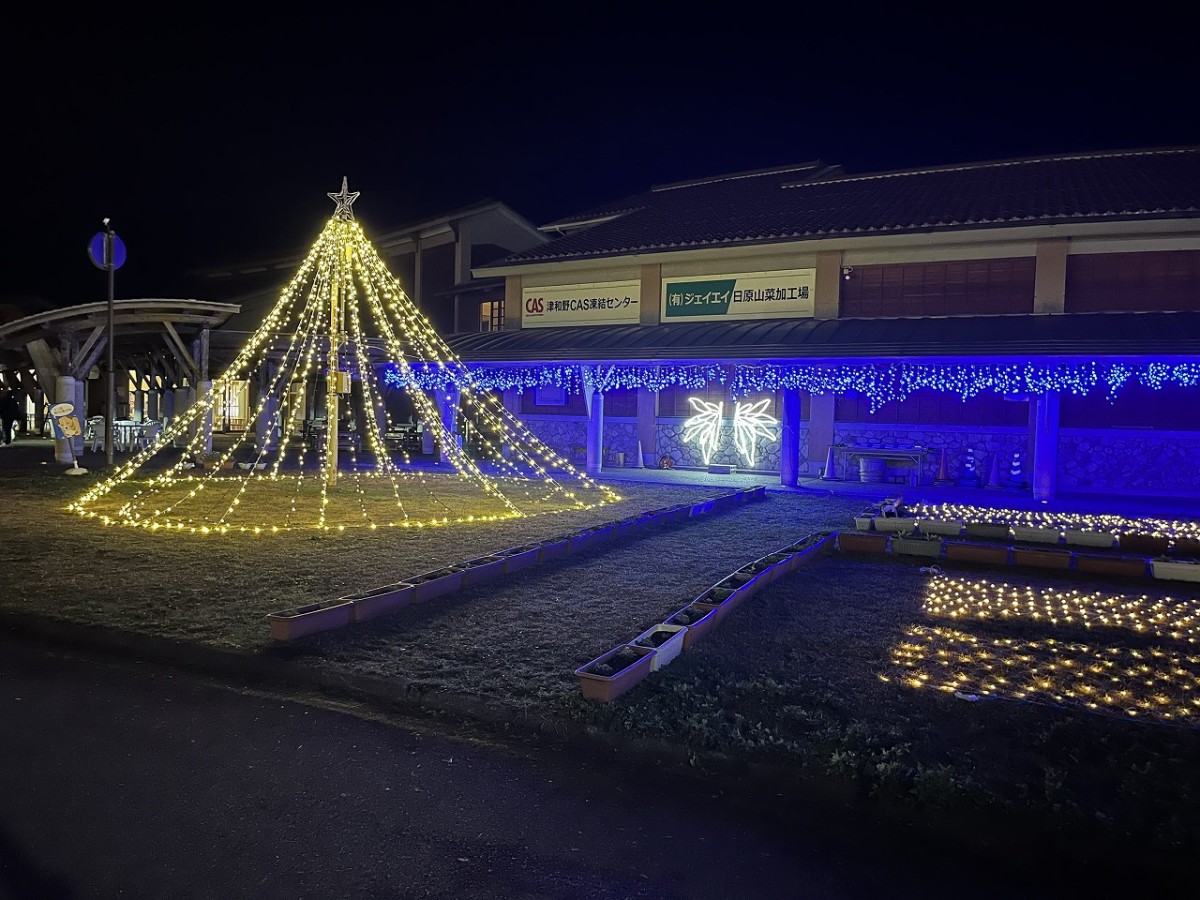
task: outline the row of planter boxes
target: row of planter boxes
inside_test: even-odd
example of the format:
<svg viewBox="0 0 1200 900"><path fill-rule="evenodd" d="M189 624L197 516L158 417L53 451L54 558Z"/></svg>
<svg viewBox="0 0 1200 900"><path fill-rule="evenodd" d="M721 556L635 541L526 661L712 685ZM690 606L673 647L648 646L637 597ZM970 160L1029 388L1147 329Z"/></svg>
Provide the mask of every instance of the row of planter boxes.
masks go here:
<svg viewBox="0 0 1200 900"><path fill-rule="evenodd" d="M599 524L537 543L510 548L407 578L402 581L328 601L274 612L267 615L272 638L285 641L367 620L526 568L582 552L613 539L628 537L655 525L671 523L765 498L765 485L730 491L695 503L671 505L628 518Z"/></svg>
<svg viewBox="0 0 1200 900"><path fill-rule="evenodd" d="M817 555L828 552L833 541L833 534L818 533L747 564L704 591L688 604L628 643L621 644L576 670L583 698L610 702L642 681L646 676L668 664L680 653L688 650L711 631L742 603L759 590L807 563Z"/></svg>
<svg viewBox="0 0 1200 900"><path fill-rule="evenodd" d="M1122 533L1084 529L1072 529L993 522L968 521L961 519L937 519L916 517L906 513L897 501L886 500L876 507L870 507L855 517L855 529L862 532L899 533L975 538L981 540L1012 540L1031 543L1060 544L1101 549L1113 549L1149 557L1170 556L1179 559L1200 559L1200 539L1184 536L1172 539L1167 535L1130 532Z"/></svg>
<svg viewBox="0 0 1200 900"><path fill-rule="evenodd" d="M938 535L921 536L907 534L867 533L855 531L841 533L836 537L839 549L846 552L886 553L889 549L896 554L939 558L944 553L949 560L996 566L1012 565L1065 570L1073 568L1078 571L1099 574L1144 577L1148 574L1155 579L1200 582L1200 561L1169 559L1113 554L1089 554L1063 548L1037 547L980 542L946 540Z"/></svg>

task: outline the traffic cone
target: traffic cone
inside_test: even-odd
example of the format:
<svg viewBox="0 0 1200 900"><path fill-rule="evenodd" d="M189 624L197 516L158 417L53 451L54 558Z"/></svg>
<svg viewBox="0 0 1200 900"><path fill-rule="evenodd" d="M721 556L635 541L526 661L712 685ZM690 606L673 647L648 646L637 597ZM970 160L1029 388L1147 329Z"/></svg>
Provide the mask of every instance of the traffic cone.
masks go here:
<svg viewBox="0 0 1200 900"><path fill-rule="evenodd" d="M1014 488L1023 489L1027 485L1023 474L1021 456L1021 450L1014 451L1010 468L1009 485Z"/></svg>
<svg viewBox="0 0 1200 900"><path fill-rule="evenodd" d="M827 454L827 460L823 472L821 476L822 480L840 480L836 474L835 457L835 452L834 445L830 444Z"/></svg>
<svg viewBox="0 0 1200 900"><path fill-rule="evenodd" d="M996 451L992 456L991 468L989 477L985 487L987 489L1000 489L1004 486L1001 480L1000 467L1000 452Z"/></svg>
<svg viewBox="0 0 1200 900"><path fill-rule="evenodd" d="M939 468L933 483L940 485L951 484L953 479L949 478L946 452L945 448L942 448L940 458Z"/></svg>
<svg viewBox="0 0 1200 900"><path fill-rule="evenodd" d="M637 446L637 450L636 459L633 468L644 468L644 463L642 446L642 442L638 439Z"/></svg>
<svg viewBox="0 0 1200 900"><path fill-rule="evenodd" d="M973 449L969 447L966 450L962 474L958 481L958 485L964 487L978 487L980 483L979 477L976 466L976 462Z"/></svg>

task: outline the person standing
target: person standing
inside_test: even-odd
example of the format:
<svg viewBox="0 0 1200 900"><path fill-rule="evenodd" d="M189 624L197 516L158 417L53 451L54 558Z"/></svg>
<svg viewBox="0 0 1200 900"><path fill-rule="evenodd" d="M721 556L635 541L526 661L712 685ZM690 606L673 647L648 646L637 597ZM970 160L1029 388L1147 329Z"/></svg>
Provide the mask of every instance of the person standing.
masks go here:
<svg viewBox="0 0 1200 900"><path fill-rule="evenodd" d="M15 390L10 388L4 391L3 395L0 399L0 422L3 428L3 445L9 445L12 441L15 424L21 413L21 408Z"/></svg>

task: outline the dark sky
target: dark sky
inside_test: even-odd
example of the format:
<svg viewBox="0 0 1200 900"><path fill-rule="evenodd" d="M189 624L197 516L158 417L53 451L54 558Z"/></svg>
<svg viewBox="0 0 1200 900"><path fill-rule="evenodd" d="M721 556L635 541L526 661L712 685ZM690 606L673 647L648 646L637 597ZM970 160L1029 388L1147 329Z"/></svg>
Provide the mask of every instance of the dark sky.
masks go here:
<svg viewBox="0 0 1200 900"><path fill-rule="evenodd" d="M412 6L396 4L375 12L327 3L319 16L282 6L274 23L246 21L243 8L192 4L176 18L74 11L49 3L6 26L4 175L10 207L4 221L1 301L32 309L104 300L105 276L87 261L86 243L109 215L130 256L116 277L117 297L186 296L184 272L225 262L256 259L308 246L334 208L325 193L339 189L343 174L361 194L354 211L370 234L487 198L504 201L537 225L662 183L817 159L857 172L1060 152L1200 143L1192 29L1147 3L1106 21L1096 7L1076 21L1033 8L992 6L972 19L925 18L845 4L833 15L749 16L756 6L722 7L721 19L651 10L585 23L560 4L558 17L526 7L504 9L504 18L476 20L463 5L425 6L427 20L411 18Z"/></svg>

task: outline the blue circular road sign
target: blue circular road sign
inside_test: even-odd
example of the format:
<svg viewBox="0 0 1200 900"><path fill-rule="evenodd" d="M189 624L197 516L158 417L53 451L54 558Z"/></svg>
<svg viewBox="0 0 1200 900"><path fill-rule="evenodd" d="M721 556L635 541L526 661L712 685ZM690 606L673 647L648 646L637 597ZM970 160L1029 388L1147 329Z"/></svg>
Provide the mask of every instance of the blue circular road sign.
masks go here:
<svg viewBox="0 0 1200 900"><path fill-rule="evenodd" d="M122 241L115 233L111 233L111 258L106 258L105 252L107 232L97 232L88 244L88 252L91 260L98 268L106 270L110 267L115 270L120 268L126 260L126 249Z"/></svg>

